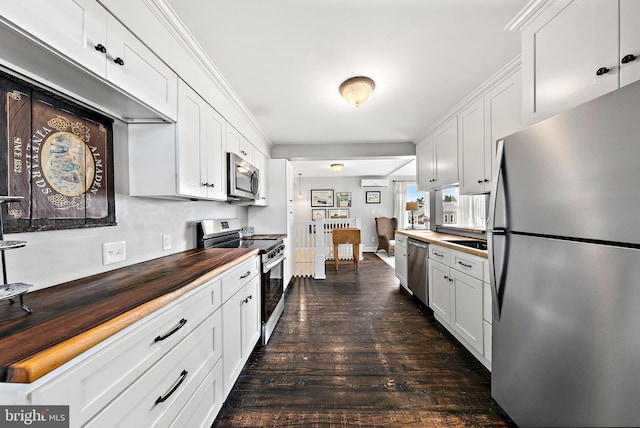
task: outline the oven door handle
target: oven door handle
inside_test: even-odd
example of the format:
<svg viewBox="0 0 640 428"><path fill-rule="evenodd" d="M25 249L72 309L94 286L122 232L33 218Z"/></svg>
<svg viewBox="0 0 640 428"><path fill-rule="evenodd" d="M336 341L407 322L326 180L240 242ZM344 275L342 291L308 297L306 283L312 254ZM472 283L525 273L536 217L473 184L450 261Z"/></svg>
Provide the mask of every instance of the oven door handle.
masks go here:
<svg viewBox="0 0 640 428"><path fill-rule="evenodd" d="M264 264L264 272L270 271L273 267L284 261L286 258L287 257L283 256Z"/></svg>

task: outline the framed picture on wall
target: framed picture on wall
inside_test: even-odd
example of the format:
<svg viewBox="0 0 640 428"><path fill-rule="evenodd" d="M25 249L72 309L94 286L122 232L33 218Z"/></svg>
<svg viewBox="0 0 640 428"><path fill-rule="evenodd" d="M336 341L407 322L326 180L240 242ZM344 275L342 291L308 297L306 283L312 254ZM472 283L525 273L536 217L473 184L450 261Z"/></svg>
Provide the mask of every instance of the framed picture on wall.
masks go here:
<svg viewBox="0 0 640 428"><path fill-rule="evenodd" d="M337 206L340 207L351 207L351 193L349 192L339 192L336 194Z"/></svg>
<svg viewBox="0 0 640 428"><path fill-rule="evenodd" d="M319 189L317 190L311 190L311 207L334 207L334 191L331 189Z"/></svg>
<svg viewBox="0 0 640 428"><path fill-rule="evenodd" d="M326 210L324 209L312 209L312 220L322 219L326 218Z"/></svg>
<svg viewBox="0 0 640 428"><path fill-rule="evenodd" d="M349 210L347 209L330 209L329 208L328 213L329 218L333 219L344 218L349 218Z"/></svg>
<svg viewBox="0 0 640 428"><path fill-rule="evenodd" d="M379 191L366 191L366 203L369 204L379 204L380 202L380 198L381 192Z"/></svg>

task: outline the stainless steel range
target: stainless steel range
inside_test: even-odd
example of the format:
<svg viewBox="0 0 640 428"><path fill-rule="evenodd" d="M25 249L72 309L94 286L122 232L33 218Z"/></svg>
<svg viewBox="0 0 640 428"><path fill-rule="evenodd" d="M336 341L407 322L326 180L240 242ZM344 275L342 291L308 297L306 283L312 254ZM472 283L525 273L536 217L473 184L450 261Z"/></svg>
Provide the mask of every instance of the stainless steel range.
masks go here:
<svg viewBox="0 0 640 428"><path fill-rule="evenodd" d="M241 248L258 249L261 259L261 318L262 326L261 345L266 345L284 309L284 300L283 296L284 284L283 276L284 271L285 249L283 239L273 235L255 235L251 237L241 237L241 225L237 218L229 219L213 219L200 221L197 225L197 248Z"/></svg>

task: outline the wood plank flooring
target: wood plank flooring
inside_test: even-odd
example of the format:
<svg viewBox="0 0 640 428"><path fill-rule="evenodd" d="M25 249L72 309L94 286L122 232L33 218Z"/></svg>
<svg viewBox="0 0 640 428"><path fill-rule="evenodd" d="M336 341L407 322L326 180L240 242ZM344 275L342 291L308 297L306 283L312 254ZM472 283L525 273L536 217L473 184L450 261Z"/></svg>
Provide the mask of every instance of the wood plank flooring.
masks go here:
<svg viewBox="0 0 640 428"><path fill-rule="evenodd" d="M268 345L255 349L212 427L494 427L515 426L503 416L490 396L490 373L434 319L430 310L420 305L401 289L391 267L372 254L366 254L357 271L350 263L340 263L339 273L327 263L327 280L296 279L287 290L285 311Z"/></svg>

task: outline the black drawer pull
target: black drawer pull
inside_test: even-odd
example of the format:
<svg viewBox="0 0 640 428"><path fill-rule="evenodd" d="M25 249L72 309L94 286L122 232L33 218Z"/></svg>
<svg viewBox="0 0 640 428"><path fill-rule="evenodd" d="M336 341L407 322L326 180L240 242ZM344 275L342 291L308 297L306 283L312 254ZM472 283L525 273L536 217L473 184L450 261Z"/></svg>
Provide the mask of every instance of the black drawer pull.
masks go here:
<svg viewBox="0 0 640 428"><path fill-rule="evenodd" d="M186 378L188 374L188 370L183 370L178 381L177 381L169 392L163 396L164 395L162 395L156 399L155 403L156 405L165 401L177 390Z"/></svg>
<svg viewBox="0 0 640 428"><path fill-rule="evenodd" d="M154 340L154 342L158 342L166 339L175 333L184 326L187 322L187 320L183 318L179 321L178 325L169 332L163 335L159 336L157 336Z"/></svg>
<svg viewBox="0 0 640 428"><path fill-rule="evenodd" d="M444 257L444 254L441 254L434 251L433 254L438 257Z"/></svg>
<svg viewBox="0 0 640 428"><path fill-rule="evenodd" d="M462 262L458 261L458 264L462 265L464 267L468 268L472 268L472 265L466 264Z"/></svg>
<svg viewBox="0 0 640 428"><path fill-rule="evenodd" d="M105 46L101 44L98 44L94 46L95 50L100 52L102 53L106 53L107 51L106 47Z"/></svg>
<svg viewBox="0 0 640 428"><path fill-rule="evenodd" d="M240 276L240 279L243 279L249 276L252 273L249 271L247 271L244 275Z"/></svg>
<svg viewBox="0 0 640 428"><path fill-rule="evenodd" d="M118 57L113 60L114 62L115 63L121 66L124 66L124 62L122 58Z"/></svg>
<svg viewBox="0 0 640 428"><path fill-rule="evenodd" d="M600 76L605 74L609 72L610 70L609 68L605 67L600 67L596 72L597 75Z"/></svg>

